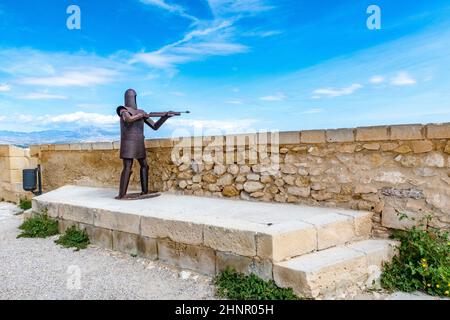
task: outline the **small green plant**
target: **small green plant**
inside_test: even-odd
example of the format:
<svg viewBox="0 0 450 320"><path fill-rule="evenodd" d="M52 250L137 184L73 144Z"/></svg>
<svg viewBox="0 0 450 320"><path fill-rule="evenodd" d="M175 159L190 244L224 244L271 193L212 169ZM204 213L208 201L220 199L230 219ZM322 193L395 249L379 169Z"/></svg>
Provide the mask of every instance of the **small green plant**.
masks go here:
<svg viewBox="0 0 450 320"><path fill-rule="evenodd" d="M427 293L431 295L442 296L449 296L450 286L450 242L448 233L432 227L427 227L428 223L423 223L419 226L406 231L398 231L394 232L394 238L400 240L399 255L393 258L392 262L385 265L381 278L381 282L384 288L391 290L398 290L409 292L419 290ZM426 217L428 222L431 217Z"/></svg>
<svg viewBox="0 0 450 320"><path fill-rule="evenodd" d="M58 222L49 218L45 209L41 213L24 221L19 228L22 232L16 238L44 238L58 234Z"/></svg>
<svg viewBox="0 0 450 320"><path fill-rule="evenodd" d="M31 208L32 207L32 203L31 200L30 200L26 198L21 198L19 202L19 207L23 210L27 210Z"/></svg>
<svg viewBox="0 0 450 320"><path fill-rule="evenodd" d="M67 248L75 248L75 251L79 251L81 249L85 249L90 243L89 238L85 230L81 230L77 229L74 225L66 230L65 234L59 237L59 239L55 240L55 243Z"/></svg>
<svg viewBox="0 0 450 320"><path fill-rule="evenodd" d="M215 277L214 282L217 287L217 295L221 298L226 298L234 300L299 300L300 298L296 296L291 288L287 289L278 287L273 280L266 281L253 274L249 275L245 275L237 272L232 268L228 268Z"/></svg>

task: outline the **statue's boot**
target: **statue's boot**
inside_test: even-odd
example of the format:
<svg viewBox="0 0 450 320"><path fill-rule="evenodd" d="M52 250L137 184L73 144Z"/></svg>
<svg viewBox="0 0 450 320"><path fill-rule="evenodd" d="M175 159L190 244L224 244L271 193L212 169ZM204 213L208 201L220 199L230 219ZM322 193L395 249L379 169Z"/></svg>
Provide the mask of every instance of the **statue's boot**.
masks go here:
<svg viewBox="0 0 450 320"><path fill-rule="evenodd" d="M145 195L149 193L148 188L148 181L149 167L147 166L141 166L140 170L140 174L141 190L142 190L141 195Z"/></svg>
<svg viewBox="0 0 450 320"><path fill-rule="evenodd" d="M124 168L121 174L119 190L119 194L116 198L116 199L120 199L124 198L127 192L128 187L130 178L132 173L131 168Z"/></svg>

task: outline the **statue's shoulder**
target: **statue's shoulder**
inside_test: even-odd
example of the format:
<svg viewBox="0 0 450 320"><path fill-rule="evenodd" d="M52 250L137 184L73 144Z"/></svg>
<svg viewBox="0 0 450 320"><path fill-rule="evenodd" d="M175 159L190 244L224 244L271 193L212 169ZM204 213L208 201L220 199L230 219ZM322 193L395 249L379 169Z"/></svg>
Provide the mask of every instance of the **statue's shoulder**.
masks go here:
<svg viewBox="0 0 450 320"><path fill-rule="evenodd" d="M119 106L116 108L116 112L119 117L121 116L121 112L124 110L127 110L127 108L123 106Z"/></svg>
<svg viewBox="0 0 450 320"><path fill-rule="evenodd" d="M137 112L138 111L124 106L119 106L118 108L117 106L116 113L119 115L117 116L121 116L121 114L123 110L127 111L130 115L135 115Z"/></svg>
<svg viewBox="0 0 450 320"><path fill-rule="evenodd" d="M145 114L146 112L144 110L138 109L134 112L141 114Z"/></svg>

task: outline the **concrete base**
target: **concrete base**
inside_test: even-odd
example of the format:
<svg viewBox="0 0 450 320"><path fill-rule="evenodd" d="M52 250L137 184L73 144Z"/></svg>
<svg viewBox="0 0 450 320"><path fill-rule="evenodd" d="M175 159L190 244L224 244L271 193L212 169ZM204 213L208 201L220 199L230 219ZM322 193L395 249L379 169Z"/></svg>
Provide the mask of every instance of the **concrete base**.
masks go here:
<svg viewBox="0 0 450 320"><path fill-rule="evenodd" d="M295 287L296 291L308 296L317 296L321 294L321 286L316 279L321 277L315 273L314 289L298 289L298 286L308 288L309 283L294 282L299 271L284 264L306 254L313 255L324 251L317 251L342 246L370 237L371 228L371 213L339 209L310 207L295 205L254 202L163 194L156 198L131 201L115 200L116 190L73 186L66 186L34 198L33 203L33 212L47 211L49 216L59 220L61 232L74 224L86 230L93 243L103 247L162 261L166 263L212 275L230 266L241 272L254 273L266 279L273 279L276 270L282 270L284 276L280 278L289 280L278 281L280 285ZM368 273L359 264L355 266L363 279ZM354 260L353 255L343 254L341 259ZM292 272L293 276L286 276L286 272ZM348 266L341 271L349 272ZM329 285L324 287L329 292ZM314 264L319 265L313 257ZM368 244L359 246L366 248Z"/></svg>

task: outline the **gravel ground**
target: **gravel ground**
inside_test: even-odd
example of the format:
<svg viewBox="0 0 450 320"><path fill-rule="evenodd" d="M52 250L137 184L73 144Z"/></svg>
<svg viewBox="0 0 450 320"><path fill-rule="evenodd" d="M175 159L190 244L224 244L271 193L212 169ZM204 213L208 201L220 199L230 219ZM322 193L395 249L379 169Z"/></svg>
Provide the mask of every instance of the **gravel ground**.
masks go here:
<svg viewBox="0 0 450 320"><path fill-rule="evenodd" d="M128 255L91 246L87 249L75 252L71 249L62 248L54 243L57 236L45 239L17 239L18 227L22 223L21 210L11 204L0 202L0 299L121 299L215 299L214 293L215 289L211 284L211 278L189 271L184 271L156 262L132 257ZM384 292L368 292L359 295L353 299L376 300L427 300L436 298L420 293L406 293L398 292L391 294Z"/></svg>
<svg viewBox="0 0 450 320"><path fill-rule="evenodd" d="M55 237L44 239L15 239L19 231L17 227L21 224L21 216L13 215L19 211L16 207L10 204L0 203L0 299L180 299L214 299L214 288L211 284L211 278L194 273L183 271L154 262L91 246L87 249L75 252L71 249L62 248L54 243ZM81 276L79 284L76 280L78 272Z"/></svg>

